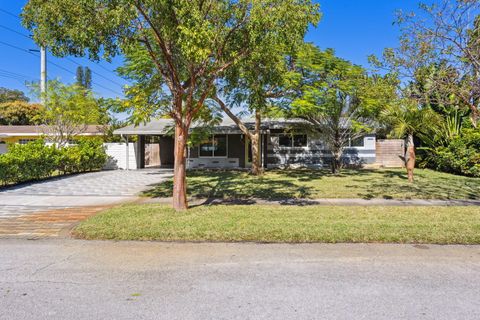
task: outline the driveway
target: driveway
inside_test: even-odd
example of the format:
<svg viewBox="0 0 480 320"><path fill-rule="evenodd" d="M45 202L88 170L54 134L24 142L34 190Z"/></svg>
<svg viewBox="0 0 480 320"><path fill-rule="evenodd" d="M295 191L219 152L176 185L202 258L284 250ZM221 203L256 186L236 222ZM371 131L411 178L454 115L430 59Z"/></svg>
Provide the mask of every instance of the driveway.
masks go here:
<svg viewBox="0 0 480 320"><path fill-rule="evenodd" d="M137 199L139 193L153 185L171 177L171 170L149 169L144 170L126 171L118 170L96 172L60 177L39 182L25 184L0 191L0 237L57 237L63 235L77 222L109 206Z"/></svg>
<svg viewBox="0 0 480 320"><path fill-rule="evenodd" d="M313 244L292 245L282 244L198 244L61 240L35 241L0 239L0 319L71 319L243 319L480 319L480 246L389 245L339 244L335 245Z"/></svg>

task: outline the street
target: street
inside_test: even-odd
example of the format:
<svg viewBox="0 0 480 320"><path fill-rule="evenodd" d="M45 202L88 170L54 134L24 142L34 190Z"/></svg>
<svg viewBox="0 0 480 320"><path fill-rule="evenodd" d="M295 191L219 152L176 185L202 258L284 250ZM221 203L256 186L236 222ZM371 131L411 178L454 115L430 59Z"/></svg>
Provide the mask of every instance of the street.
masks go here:
<svg viewBox="0 0 480 320"><path fill-rule="evenodd" d="M0 319L280 319L480 319L480 246L387 245L365 244L311 244L293 245L271 244L207 244L62 240L42 240L0 239Z"/></svg>

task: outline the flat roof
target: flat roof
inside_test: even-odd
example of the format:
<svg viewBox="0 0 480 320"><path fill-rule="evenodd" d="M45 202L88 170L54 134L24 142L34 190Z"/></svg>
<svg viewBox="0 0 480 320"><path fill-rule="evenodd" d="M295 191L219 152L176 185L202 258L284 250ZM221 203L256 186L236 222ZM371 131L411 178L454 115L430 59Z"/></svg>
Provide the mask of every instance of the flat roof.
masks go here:
<svg viewBox="0 0 480 320"><path fill-rule="evenodd" d="M37 136L44 135L46 131L52 130L50 126L42 125L0 125L0 137L25 136ZM108 126L104 125L87 125L83 131L78 135L102 135Z"/></svg>

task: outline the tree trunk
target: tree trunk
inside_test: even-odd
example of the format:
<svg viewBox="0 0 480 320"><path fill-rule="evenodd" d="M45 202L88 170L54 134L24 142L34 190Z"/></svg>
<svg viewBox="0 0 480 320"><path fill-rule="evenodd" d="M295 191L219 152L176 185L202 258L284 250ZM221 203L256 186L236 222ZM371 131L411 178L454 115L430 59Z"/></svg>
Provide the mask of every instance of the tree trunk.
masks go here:
<svg viewBox="0 0 480 320"><path fill-rule="evenodd" d="M405 157L407 173L408 177L408 181L412 183L414 179L415 158L416 158L415 152L415 148L414 144L413 135L409 133L408 138L407 147L407 151Z"/></svg>
<svg viewBox="0 0 480 320"><path fill-rule="evenodd" d="M256 116L255 114L256 119L255 124L255 132L251 137L252 159L252 168L251 170L252 174L257 175L261 175L263 172L261 164L261 146L260 135L261 119L260 112L256 110Z"/></svg>
<svg viewBox="0 0 480 320"><path fill-rule="evenodd" d="M341 153L337 150L336 150L332 152L331 172L333 174L338 174L340 169Z"/></svg>
<svg viewBox="0 0 480 320"><path fill-rule="evenodd" d="M173 208L177 211L185 210L188 209L187 197L186 192L186 148L188 136L188 127L185 126L178 123L176 123L175 128L175 135L174 158L174 174L173 197Z"/></svg>

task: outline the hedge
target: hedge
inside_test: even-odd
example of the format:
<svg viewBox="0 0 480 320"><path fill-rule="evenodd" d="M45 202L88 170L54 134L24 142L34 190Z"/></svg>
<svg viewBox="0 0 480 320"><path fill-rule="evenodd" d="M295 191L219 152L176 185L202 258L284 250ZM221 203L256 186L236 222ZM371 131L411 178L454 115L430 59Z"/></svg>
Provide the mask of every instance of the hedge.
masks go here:
<svg viewBox="0 0 480 320"><path fill-rule="evenodd" d="M0 183L4 185L42 179L49 177L55 174L64 174L86 172L101 169L107 160L107 156L101 140L97 139L79 139L75 145L61 148L58 148L54 145L46 145L43 140L38 140L25 144L14 144L10 145L7 153L0 155Z"/></svg>

